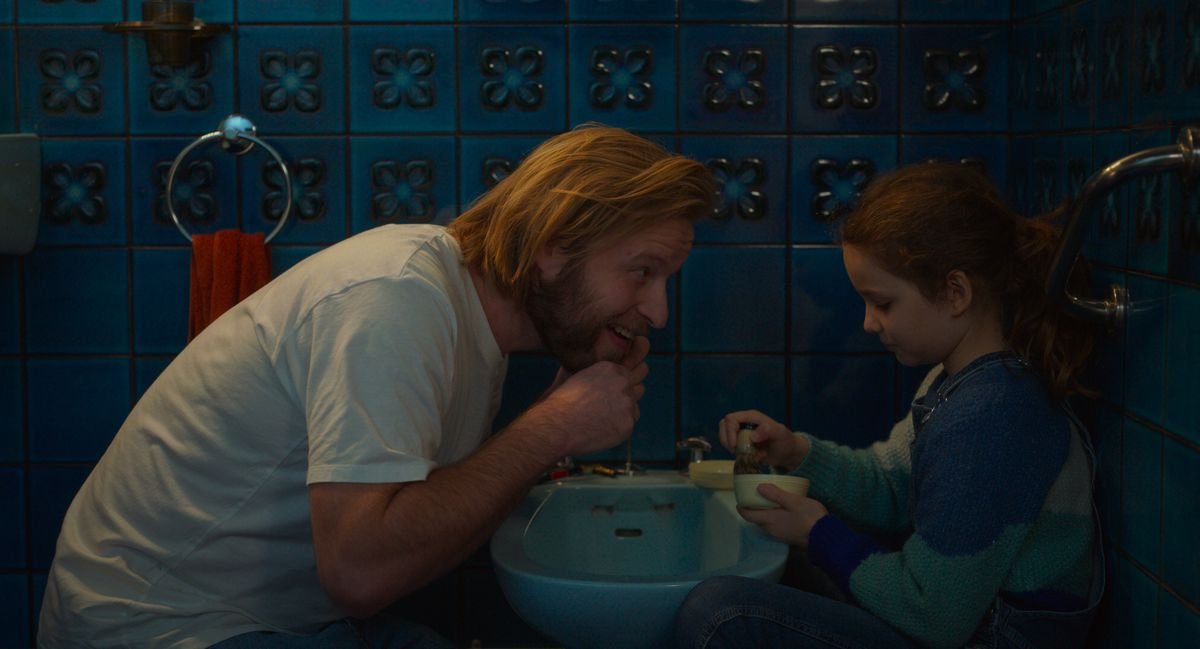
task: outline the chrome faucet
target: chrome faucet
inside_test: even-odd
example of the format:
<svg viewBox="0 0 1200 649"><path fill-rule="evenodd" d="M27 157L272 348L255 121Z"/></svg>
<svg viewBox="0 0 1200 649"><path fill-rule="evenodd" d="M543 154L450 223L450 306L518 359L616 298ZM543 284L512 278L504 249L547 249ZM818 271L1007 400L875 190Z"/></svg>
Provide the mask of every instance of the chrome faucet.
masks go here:
<svg viewBox="0 0 1200 649"><path fill-rule="evenodd" d="M686 449L690 451L688 464L683 468L682 473L687 474L691 464L700 462L704 460L704 453L711 451L713 446L703 437L690 437L677 443L675 447L679 450Z"/></svg>

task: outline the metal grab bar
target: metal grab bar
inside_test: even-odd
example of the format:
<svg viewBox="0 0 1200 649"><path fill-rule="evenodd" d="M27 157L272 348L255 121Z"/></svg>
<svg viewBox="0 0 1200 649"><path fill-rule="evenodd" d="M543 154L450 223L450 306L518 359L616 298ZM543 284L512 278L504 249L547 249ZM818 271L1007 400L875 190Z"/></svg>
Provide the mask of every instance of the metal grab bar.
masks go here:
<svg viewBox="0 0 1200 649"><path fill-rule="evenodd" d="M1127 291L1119 285L1111 285L1109 297L1103 299L1079 297L1070 293L1066 285L1080 248L1086 229L1083 223L1083 216L1093 204L1132 178L1155 173L1179 171L1183 183L1190 184L1200 178L1200 128L1184 126L1175 145L1152 148L1126 156L1097 172L1086 182L1079 195L1069 207L1067 224L1059 247L1055 255L1046 284L1047 295L1052 299L1061 296L1063 308L1067 313L1088 321L1102 321L1114 328L1122 327L1128 310L1129 302Z"/></svg>
<svg viewBox="0 0 1200 649"><path fill-rule="evenodd" d="M249 119L237 114L226 116L219 125L216 131L204 134L180 151L169 168L165 185L165 201L170 215L177 228L190 243L192 237L182 223L174 207L173 191L176 174L181 164L190 152L202 144L211 140L220 139L223 148L237 155L242 155L250 151L256 143L271 155L279 166L284 179L285 205L278 222L265 238L263 243L269 243L280 231L286 222L293 204L293 190L291 176L286 162L277 151L256 136L256 127Z"/></svg>

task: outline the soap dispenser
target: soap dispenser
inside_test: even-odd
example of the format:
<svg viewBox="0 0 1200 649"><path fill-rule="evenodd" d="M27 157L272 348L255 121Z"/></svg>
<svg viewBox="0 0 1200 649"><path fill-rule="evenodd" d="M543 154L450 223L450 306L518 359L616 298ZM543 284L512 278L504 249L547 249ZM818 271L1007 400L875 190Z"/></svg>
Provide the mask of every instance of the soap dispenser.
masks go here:
<svg viewBox="0 0 1200 649"><path fill-rule="evenodd" d="M41 171L40 138L34 134L0 134L0 255L26 254L33 248L37 235L38 222L40 217Z"/></svg>

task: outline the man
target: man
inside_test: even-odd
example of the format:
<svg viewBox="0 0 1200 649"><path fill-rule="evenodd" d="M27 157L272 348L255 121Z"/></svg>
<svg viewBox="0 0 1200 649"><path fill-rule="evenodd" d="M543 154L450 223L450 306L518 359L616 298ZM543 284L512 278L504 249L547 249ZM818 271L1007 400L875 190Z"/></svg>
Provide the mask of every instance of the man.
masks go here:
<svg viewBox="0 0 1200 649"><path fill-rule="evenodd" d="M513 173L446 228L431 225L383 226L351 238L307 259L223 315L187 346L140 400L70 507L59 538L40 620L39 647L358 647L363 637L374 646L446 647L449 643L380 611L460 563L484 542L542 473L563 455L581 455L616 446L632 432L646 375L647 329L666 325L666 283L691 251L692 222L708 212L715 189L705 167L619 129L589 125L547 140ZM498 405L509 352L546 348L564 367L543 398L495 436L487 435Z"/></svg>

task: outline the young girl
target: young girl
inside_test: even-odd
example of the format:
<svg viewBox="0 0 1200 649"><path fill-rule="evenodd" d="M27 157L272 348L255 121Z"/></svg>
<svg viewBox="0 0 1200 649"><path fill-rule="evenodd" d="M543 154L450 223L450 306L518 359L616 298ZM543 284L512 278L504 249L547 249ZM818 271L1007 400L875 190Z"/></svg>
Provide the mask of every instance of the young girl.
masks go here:
<svg viewBox="0 0 1200 649"><path fill-rule="evenodd" d="M681 608L676 622L681 649L939 647L1062 649L1081 647L1103 584L1103 566L1091 498L1092 462L1085 432L1065 406L1065 397L1078 391L1077 374L1091 347L1087 327L1060 316L1042 289L1058 236L1049 218L1029 221L1014 214L982 174L958 164L932 163L906 167L873 181L842 228L842 250L847 274L865 303L864 329L875 334L903 365L937 364L918 390L909 415L894 426L888 439L857 451L792 431L758 411L733 412L722 420L720 440L732 450L740 422L757 423L752 439L762 463L785 466L812 480L808 499L762 485L759 492L782 508L740 512L775 537L802 548L842 591L843 597L825 597L793 588L737 577L717 577L697 585ZM876 537L904 540L895 548Z"/></svg>

